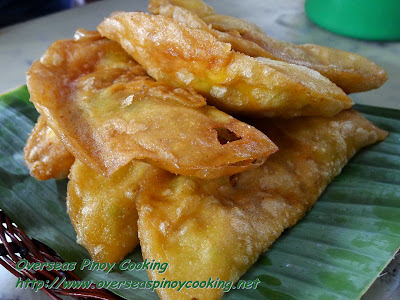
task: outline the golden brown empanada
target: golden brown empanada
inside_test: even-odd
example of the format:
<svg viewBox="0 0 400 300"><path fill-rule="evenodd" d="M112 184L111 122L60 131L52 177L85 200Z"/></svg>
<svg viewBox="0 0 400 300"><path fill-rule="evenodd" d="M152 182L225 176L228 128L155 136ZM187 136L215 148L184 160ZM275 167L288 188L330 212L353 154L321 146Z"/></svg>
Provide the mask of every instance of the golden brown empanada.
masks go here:
<svg viewBox="0 0 400 300"><path fill-rule="evenodd" d="M208 25L213 27L208 29L217 39L223 42L231 44L233 49L253 57L265 57L307 67L316 70L343 89L347 93L362 92L380 87L387 79L387 75L382 68L370 60L360 55L336 49L313 44L309 44L297 45L282 41L277 40L266 35L262 29L251 23L241 19L229 16L219 15L215 14L212 8L208 6L200 0L179 1L175 0L151 0L149 6L149 10L154 13L159 13L170 17L189 26L193 26L193 18L185 14L165 8L169 5L175 5L191 11L196 14Z"/></svg>
<svg viewBox="0 0 400 300"><path fill-rule="evenodd" d="M152 15L144 13L129 13L119 12L105 19L98 27L99 32L103 35L120 43L124 49L136 59L148 72L156 80L173 84L177 86L187 86L192 88L206 96L209 103L227 112L258 116L275 116L291 118L297 116L332 116L344 109L351 107L353 103L343 91L319 73L305 67L266 58L254 58L231 50L231 45L219 41L211 34L205 30L190 27L160 15Z"/></svg>
<svg viewBox="0 0 400 300"><path fill-rule="evenodd" d="M69 216L77 234L77 242L85 247L95 261L104 262L118 262L138 245L137 225L138 217L136 206L136 196L139 190L141 179L151 165L137 161L133 161L116 172L108 178L104 177L88 167L77 159L70 170L67 197L67 208Z"/></svg>
<svg viewBox="0 0 400 300"><path fill-rule="evenodd" d="M148 271L150 280L167 280L208 281L209 278L236 281L279 236L287 228L294 225L312 206L334 176L338 175L345 164L359 149L386 137L387 133L377 128L354 110L346 110L331 118L310 117L287 120L259 120L256 125L272 138L281 149L259 168L244 172L233 177L223 177L213 180L204 180L182 176L176 176L165 171L154 168L146 174L138 200L139 222L139 237L144 258L161 262L168 262L168 269L162 274L156 271ZM219 299L222 295L221 289L183 289L178 292L177 289L157 289L161 299Z"/></svg>
<svg viewBox="0 0 400 300"><path fill-rule="evenodd" d="M53 178L56 179L62 179L67 177L70 169L75 159L70 152L66 149L61 141L47 124L44 117L40 116L26 143L24 150L24 159L25 163L29 169L32 176L39 180L45 180Z"/></svg>
<svg viewBox="0 0 400 300"><path fill-rule="evenodd" d="M28 87L35 105L39 112L45 115L48 123L75 157L97 171L108 176L134 159L143 160L177 174L197 176L203 178L214 178L225 175L230 175L261 165L266 158L277 150L276 146L261 132L215 108L207 105L205 99L190 89L177 88L163 83L156 82L145 73L147 72L125 52L118 43L101 37L95 32L85 33L81 31L76 35L79 39L58 41L51 46L40 60L34 63L28 73Z"/></svg>

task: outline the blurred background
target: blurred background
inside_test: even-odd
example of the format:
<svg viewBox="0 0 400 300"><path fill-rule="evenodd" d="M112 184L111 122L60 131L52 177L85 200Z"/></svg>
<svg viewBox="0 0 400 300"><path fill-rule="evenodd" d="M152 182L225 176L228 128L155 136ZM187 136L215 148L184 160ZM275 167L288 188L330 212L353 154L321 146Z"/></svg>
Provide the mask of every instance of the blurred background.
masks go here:
<svg viewBox="0 0 400 300"><path fill-rule="evenodd" d="M31 19L74 7L81 6L91 2L100 1L98 0L34 0L36 1L28 0L0 0L0 27L3 27L26 21Z"/></svg>

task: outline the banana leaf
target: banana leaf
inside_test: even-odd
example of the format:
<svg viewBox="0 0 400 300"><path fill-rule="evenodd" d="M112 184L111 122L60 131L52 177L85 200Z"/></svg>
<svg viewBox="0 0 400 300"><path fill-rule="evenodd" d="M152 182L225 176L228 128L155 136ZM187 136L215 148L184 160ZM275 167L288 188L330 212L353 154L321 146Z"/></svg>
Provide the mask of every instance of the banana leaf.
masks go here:
<svg viewBox="0 0 400 300"><path fill-rule="evenodd" d="M311 211L296 226L287 230L242 278L248 280L260 278L261 282L255 290L244 290L234 289L225 295L226 299L359 299L389 262L398 250L400 245L400 111L359 105L355 108L381 128L389 131L390 135L385 141L367 148L357 154L329 186ZM21 228L31 237L41 241L57 251L64 260L74 262L80 266L83 259L91 259L85 248L76 243L76 235L66 212L65 202L67 182L51 180L40 182L29 176L29 172L23 163L22 150L25 142L37 118L37 113L29 101L29 94L25 85L0 97L0 208ZM76 272L82 279L95 281L128 280L147 281L148 277L144 271L114 271L108 274L101 271L90 271L77 268ZM112 289L111 291L127 299L158 299L156 293L146 289ZM140 247L127 257L134 262L142 261Z"/></svg>

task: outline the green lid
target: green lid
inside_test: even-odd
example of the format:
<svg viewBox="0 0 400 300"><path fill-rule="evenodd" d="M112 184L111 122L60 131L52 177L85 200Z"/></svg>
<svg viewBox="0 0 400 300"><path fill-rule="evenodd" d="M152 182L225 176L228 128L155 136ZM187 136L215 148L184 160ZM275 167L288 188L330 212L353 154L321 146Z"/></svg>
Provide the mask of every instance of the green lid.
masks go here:
<svg viewBox="0 0 400 300"><path fill-rule="evenodd" d="M375 40L400 40L400 0L306 0L305 5L305 10L308 17L316 24L324 28L339 34L362 39Z"/></svg>

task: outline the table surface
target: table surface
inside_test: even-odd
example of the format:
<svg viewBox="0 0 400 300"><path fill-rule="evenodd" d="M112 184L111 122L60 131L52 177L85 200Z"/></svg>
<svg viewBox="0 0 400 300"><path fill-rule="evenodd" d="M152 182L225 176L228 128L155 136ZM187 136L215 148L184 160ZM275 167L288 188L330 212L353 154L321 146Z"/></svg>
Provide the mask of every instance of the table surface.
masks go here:
<svg viewBox="0 0 400 300"><path fill-rule="evenodd" d="M243 18L260 26L272 37L297 44L312 43L336 48L357 53L372 59L387 71L389 79L381 88L372 91L350 95L354 102L369 105L400 109L400 42L372 42L353 39L337 35L320 28L309 21L304 12L304 1L283 0L279 1L273 0L206 0L218 13ZM38 59L55 39L71 38L77 28L95 29L98 24L113 11L147 11L147 0L104 0L86 6L72 9L40 18L24 23L0 29L0 65L1 71L0 94L24 84L25 80L25 74L33 61ZM400 295L400 276L390 276L391 272L400 266L400 254L393 260L384 276L379 277L363 299L399 299L394 295ZM41 293L33 295L30 291L24 291L14 288L16 279L0 266L0 299L46 299ZM32 294L28 295L15 295L22 292Z"/></svg>

